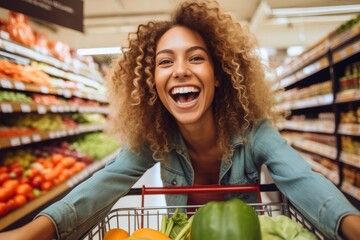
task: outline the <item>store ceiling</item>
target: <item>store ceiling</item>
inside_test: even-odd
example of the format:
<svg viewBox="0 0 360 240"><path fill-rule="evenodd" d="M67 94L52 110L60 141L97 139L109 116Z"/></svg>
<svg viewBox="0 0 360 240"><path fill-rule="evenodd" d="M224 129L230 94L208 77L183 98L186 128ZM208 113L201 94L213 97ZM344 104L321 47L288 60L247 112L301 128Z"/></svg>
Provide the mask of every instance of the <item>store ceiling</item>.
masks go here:
<svg viewBox="0 0 360 240"><path fill-rule="evenodd" d="M290 46L308 46L314 43L343 23L356 15L356 12L320 15L311 13L308 7L332 6L360 4L360 0L266 0L262 1L258 0L219 0L220 6L226 10L232 11L239 20L249 25L257 37L259 41L260 46L265 48L286 49ZM84 26L85 32L83 33L42 22L39 26L45 29L49 38L62 40L67 43L73 48L77 49L82 48L117 47L126 39L129 31L134 31L137 25L152 20L157 20L166 19L178 1L179 0L84 0ZM274 15L276 9L283 9L286 8L304 8L303 14L290 15L286 15L279 17Z"/></svg>

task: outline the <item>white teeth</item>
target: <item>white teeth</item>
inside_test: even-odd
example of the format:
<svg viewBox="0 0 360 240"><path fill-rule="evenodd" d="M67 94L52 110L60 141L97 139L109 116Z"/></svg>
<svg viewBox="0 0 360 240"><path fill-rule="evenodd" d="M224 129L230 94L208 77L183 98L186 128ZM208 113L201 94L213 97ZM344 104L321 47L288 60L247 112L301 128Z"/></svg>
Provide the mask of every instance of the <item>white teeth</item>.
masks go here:
<svg viewBox="0 0 360 240"><path fill-rule="evenodd" d="M198 88L194 87L180 87L176 88L173 88L171 92L171 94L181 94L195 92L199 92L200 90Z"/></svg>

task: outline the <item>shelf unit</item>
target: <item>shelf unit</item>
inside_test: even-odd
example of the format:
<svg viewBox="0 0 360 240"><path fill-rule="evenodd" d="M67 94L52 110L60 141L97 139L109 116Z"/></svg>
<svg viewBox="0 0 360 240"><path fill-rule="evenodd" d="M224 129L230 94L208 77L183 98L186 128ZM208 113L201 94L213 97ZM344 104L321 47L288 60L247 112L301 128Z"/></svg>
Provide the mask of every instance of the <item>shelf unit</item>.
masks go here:
<svg viewBox="0 0 360 240"><path fill-rule="evenodd" d="M279 80L272 83L272 90L275 91L278 103L276 109L280 111L289 111L289 115L283 122L279 123L278 128L291 145L299 151L312 166L314 170L320 172L338 186L355 206L360 209L360 144L352 148L356 152L349 152L345 138L352 140L356 143L360 141L360 24L357 24L347 31L336 36L332 33L322 39L301 55L291 60L288 64L281 66L277 69ZM344 85L341 81L348 72L353 65L357 74L353 74L356 87ZM349 111L356 111L358 108L358 116L351 122L344 121L344 116ZM324 165L319 163L325 157Z"/></svg>
<svg viewBox="0 0 360 240"><path fill-rule="evenodd" d="M43 54L20 44L7 39L0 38L0 56L5 59L8 59L19 64L26 65L34 64L44 72L56 78L60 78L75 82L80 83L81 88L54 87L44 86L22 82L17 79L4 78L0 78L0 90L12 91L14 92L49 95L58 97L64 100L62 103L46 104L5 101L0 101L0 115L4 116L8 116L12 114L56 114L79 113L98 113L107 115L109 111L105 97L101 90L103 89L102 83L103 79L99 71L75 59L72 63L65 63L51 56ZM104 167L106 163L112 160L117 156L118 149L104 158L93 162L84 169L54 187L53 188L0 218L0 230L9 229L19 221L23 221L28 216L33 216L47 205L64 195L74 187L89 177L95 172ZM97 125L79 124L75 127L66 127L61 129L48 131L32 130L28 133L24 134L4 137L0 137L0 166L1 164L4 151L43 144L47 144L47 142L81 134L86 133L103 131L104 125ZM90 105L80 105L76 103L69 102L73 97L82 99L95 101L100 104L94 106Z"/></svg>
<svg viewBox="0 0 360 240"><path fill-rule="evenodd" d="M45 205L51 203L57 197L65 193L89 177L94 173L105 166L108 162L114 159L118 153L118 150L103 159L95 162L87 167L86 169L70 178L70 179L63 183L50 190L50 191L31 201L7 215L1 218L0 219L0 230L6 229L9 226L22 218L27 215L31 213L35 214L33 212Z"/></svg>

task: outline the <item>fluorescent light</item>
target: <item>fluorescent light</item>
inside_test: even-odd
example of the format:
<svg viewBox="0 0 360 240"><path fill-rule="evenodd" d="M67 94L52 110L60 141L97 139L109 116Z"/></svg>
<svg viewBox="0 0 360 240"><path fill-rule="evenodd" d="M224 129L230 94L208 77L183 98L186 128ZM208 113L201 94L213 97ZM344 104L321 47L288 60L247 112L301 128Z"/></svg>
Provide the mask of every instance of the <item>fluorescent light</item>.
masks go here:
<svg viewBox="0 0 360 240"><path fill-rule="evenodd" d="M329 6L317 7L295 8L285 8L273 9L271 10L271 14L277 16L305 16L316 15L335 14L356 13L360 12L360 4L357 4L353 5L349 5Z"/></svg>
<svg viewBox="0 0 360 240"><path fill-rule="evenodd" d="M106 55L117 54L121 54L121 52L120 47L108 47L106 48L89 48L79 49L77 50L77 54L82 55Z"/></svg>

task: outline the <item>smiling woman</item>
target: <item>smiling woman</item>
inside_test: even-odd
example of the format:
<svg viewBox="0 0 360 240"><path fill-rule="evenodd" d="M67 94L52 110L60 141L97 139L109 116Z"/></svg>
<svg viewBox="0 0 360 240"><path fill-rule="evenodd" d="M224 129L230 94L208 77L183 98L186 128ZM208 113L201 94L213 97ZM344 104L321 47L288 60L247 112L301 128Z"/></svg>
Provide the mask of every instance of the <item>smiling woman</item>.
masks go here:
<svg viewBox="0 0 360 240"><path fill-rule="evenodd" d="M360 234L360 213L331 182L322 175L312 171L310 166L294 148L290 147L271 123L279 117L273 110L272 94L266 81L260 57L256 55L256 47L253 35L219 7L215 1L181 1L170 21L150 22L139 26L137 32L130 35L128 49L115 63L107 84L111 109L109 131L117 135L124 144L116 159L77 187L60 201L43 210L33 222L15 231L0 234L0 239L51 239L55 236L60 239L77 239L93 226L102 220L117 200L126 194L142 175L156 163L160 162L162 183L166 186L223 185L259 184L261 166L265 164L277 186L304 215L330 239L336 239L341 235L348 239L357 239ZM167 205L184 206L190 202L202 204L204 200L227 200L233 198L240 198L247 202L259 202L257 194L242 194L216 195L201 199L196 194L189 195L166 196Z"/></svg>

